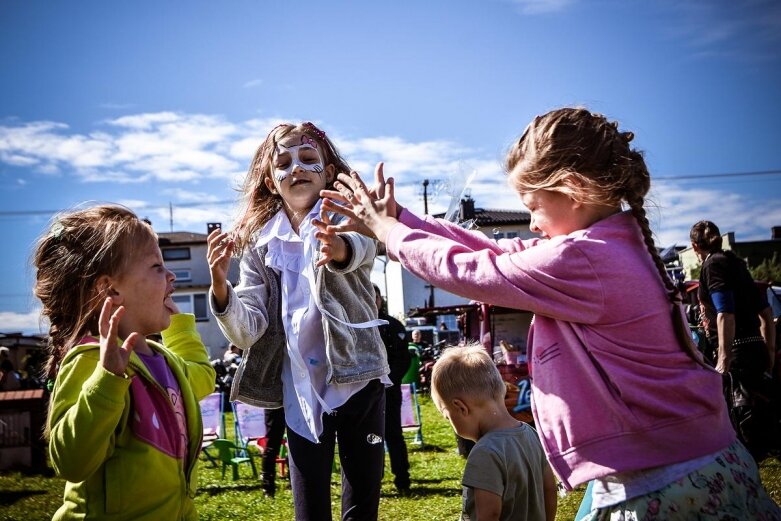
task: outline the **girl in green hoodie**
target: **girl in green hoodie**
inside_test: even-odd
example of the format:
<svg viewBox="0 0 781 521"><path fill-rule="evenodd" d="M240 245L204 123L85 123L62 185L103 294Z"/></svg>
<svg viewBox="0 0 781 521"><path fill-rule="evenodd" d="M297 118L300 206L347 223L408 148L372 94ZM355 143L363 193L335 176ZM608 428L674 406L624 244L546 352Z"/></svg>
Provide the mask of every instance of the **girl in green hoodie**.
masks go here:
<svg viewBox="0 0 781 521"><path fill-rule="evenodd" d="M58 474L67 480L63 502L53 519L180 520L197 519L193 501L197 479L195 468L201 445L202 425L198 400L213 391L215 375L191 314L181 314L171 297L175 276L165 267L155 234L150 225L125 208L114 205L103 205L61 214L37 244L34 257L36 276L34 291L43 304L42 314L50 321L47 372L53 384L47 429L51 463ZM162 332L162 344L144 337Z"/></svg>

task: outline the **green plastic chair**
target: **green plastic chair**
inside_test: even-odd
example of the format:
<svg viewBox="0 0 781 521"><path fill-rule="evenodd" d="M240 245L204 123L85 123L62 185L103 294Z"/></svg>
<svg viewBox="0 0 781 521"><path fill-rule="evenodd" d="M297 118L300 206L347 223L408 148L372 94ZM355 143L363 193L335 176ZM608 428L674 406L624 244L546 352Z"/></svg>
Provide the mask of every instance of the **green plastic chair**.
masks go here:
<svg viewBox="0 0 781 521"><path fill-rule="evenodd" d="M212 442L212 446L218 451L218 455L217 459L222 462L222 479L225 479L226 468L230 465L232 469L232 476L234 481L239 480L239 465L243 463L249 463L252 469L253 477L257 479L258 475L252 455L249 451L242 451L242 448L236 445L232 441L225 439L217 439ZM247 456L236 456L241 452L247 454Z"/></svg>

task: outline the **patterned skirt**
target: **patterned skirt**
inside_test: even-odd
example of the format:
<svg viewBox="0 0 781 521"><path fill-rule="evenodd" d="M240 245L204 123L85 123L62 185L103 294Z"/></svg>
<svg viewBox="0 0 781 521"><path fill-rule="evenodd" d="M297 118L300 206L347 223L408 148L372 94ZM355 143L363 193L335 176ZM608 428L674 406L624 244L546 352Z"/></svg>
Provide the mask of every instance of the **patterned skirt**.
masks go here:
<svg viewBox="0 0 781 521"><path fill-rule="evenodd" d="M734 521L752 520L761 521L781 521L781 509L768 495L761 483L757 465L741 443L737 441L724 450L713 462L658 490L608 507L593 510L583 517L582 521L606 521L705 520Z"/></svg>

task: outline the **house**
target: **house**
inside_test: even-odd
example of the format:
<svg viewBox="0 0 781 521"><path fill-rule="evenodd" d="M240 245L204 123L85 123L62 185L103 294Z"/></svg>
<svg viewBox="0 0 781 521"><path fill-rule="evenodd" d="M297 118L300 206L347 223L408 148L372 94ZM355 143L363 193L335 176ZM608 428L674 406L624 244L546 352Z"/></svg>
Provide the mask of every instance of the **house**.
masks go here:
<svg viewBox="0 0 781 521"><path fill-rule="evenodd" d="M722 235L722 248L725 250L733 250L736 255L744 259L747 263L749 268L755 268L765 260L772 258L775 253L781 255L781 226L775 226L771 228L771 238L768 240L736 242L734 232L727 232ZM679 252L680 265L687 280L692 280L694 271L700 267L701 263L698 257L691 246Z"/></svg>
<svg viewBox="0 0 781 521"><path fill-rule="evenodd" d="M468 303L468 300L444 291L429 284L402 268L399 262L379 259L383 264L382 268L385 283L389 314L398 317L406 317L411 309L420 308L430 308L446 306L456 306ZM535 236L529 229L530 213L518 211L475 208L475 201L467 195L460 201L458 219L459 223L469 223L477 230L494 239L518 237L522 239L531 238ZM439 318L450 329L456 329L456 315L447 315ZM433 217L443 218L445 214L438 214Z"/></svg>
<svg viewBox="0 0 781 521"><path fill-rule="evenodd" d="M207 257L207 234L191 232L158 233L159 244L166 267L176 275L175 288L172 298L182 312L193 313L196 319L196 327L209 352L210 358L221 358L229 343L221 331L208 305L208 292L211 281ZM238 282L239 268L238 259L232 258L227 278L234 285Z"/></svg>

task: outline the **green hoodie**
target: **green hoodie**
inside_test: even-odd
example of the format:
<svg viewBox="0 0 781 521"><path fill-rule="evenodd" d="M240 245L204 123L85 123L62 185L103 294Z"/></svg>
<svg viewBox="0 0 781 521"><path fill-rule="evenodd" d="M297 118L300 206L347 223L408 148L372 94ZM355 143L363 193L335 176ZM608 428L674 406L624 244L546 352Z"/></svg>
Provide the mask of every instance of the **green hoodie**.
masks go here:
<svg viewBox="0 0 781 521"><path fill-rule="evenodd" d="M164 430L171 430L174 409L168 394L154 379L138 356L132 352L126 377L113 375L99 364L99 343L86 343L71 349L63 359L52 393L48 423L51 462L58 475L66 479L64 503L54 515L53 520L76 519L147 520L189 520L198 518L193 500L197 483L196 465L202 442L202 427L199 400L214 391L215 373L209 362L208 354L196 330L194 316L189 314L173 315L169 328L162 332L163 345L147 340L152 349L163 356L179 384L186 417L188 447L184 462L136 436L133 429L133 420L137 413L132 402L140 396L130 389L132 380L140 377L141 388L155 399L143 405L157 412Z"/></svg>

